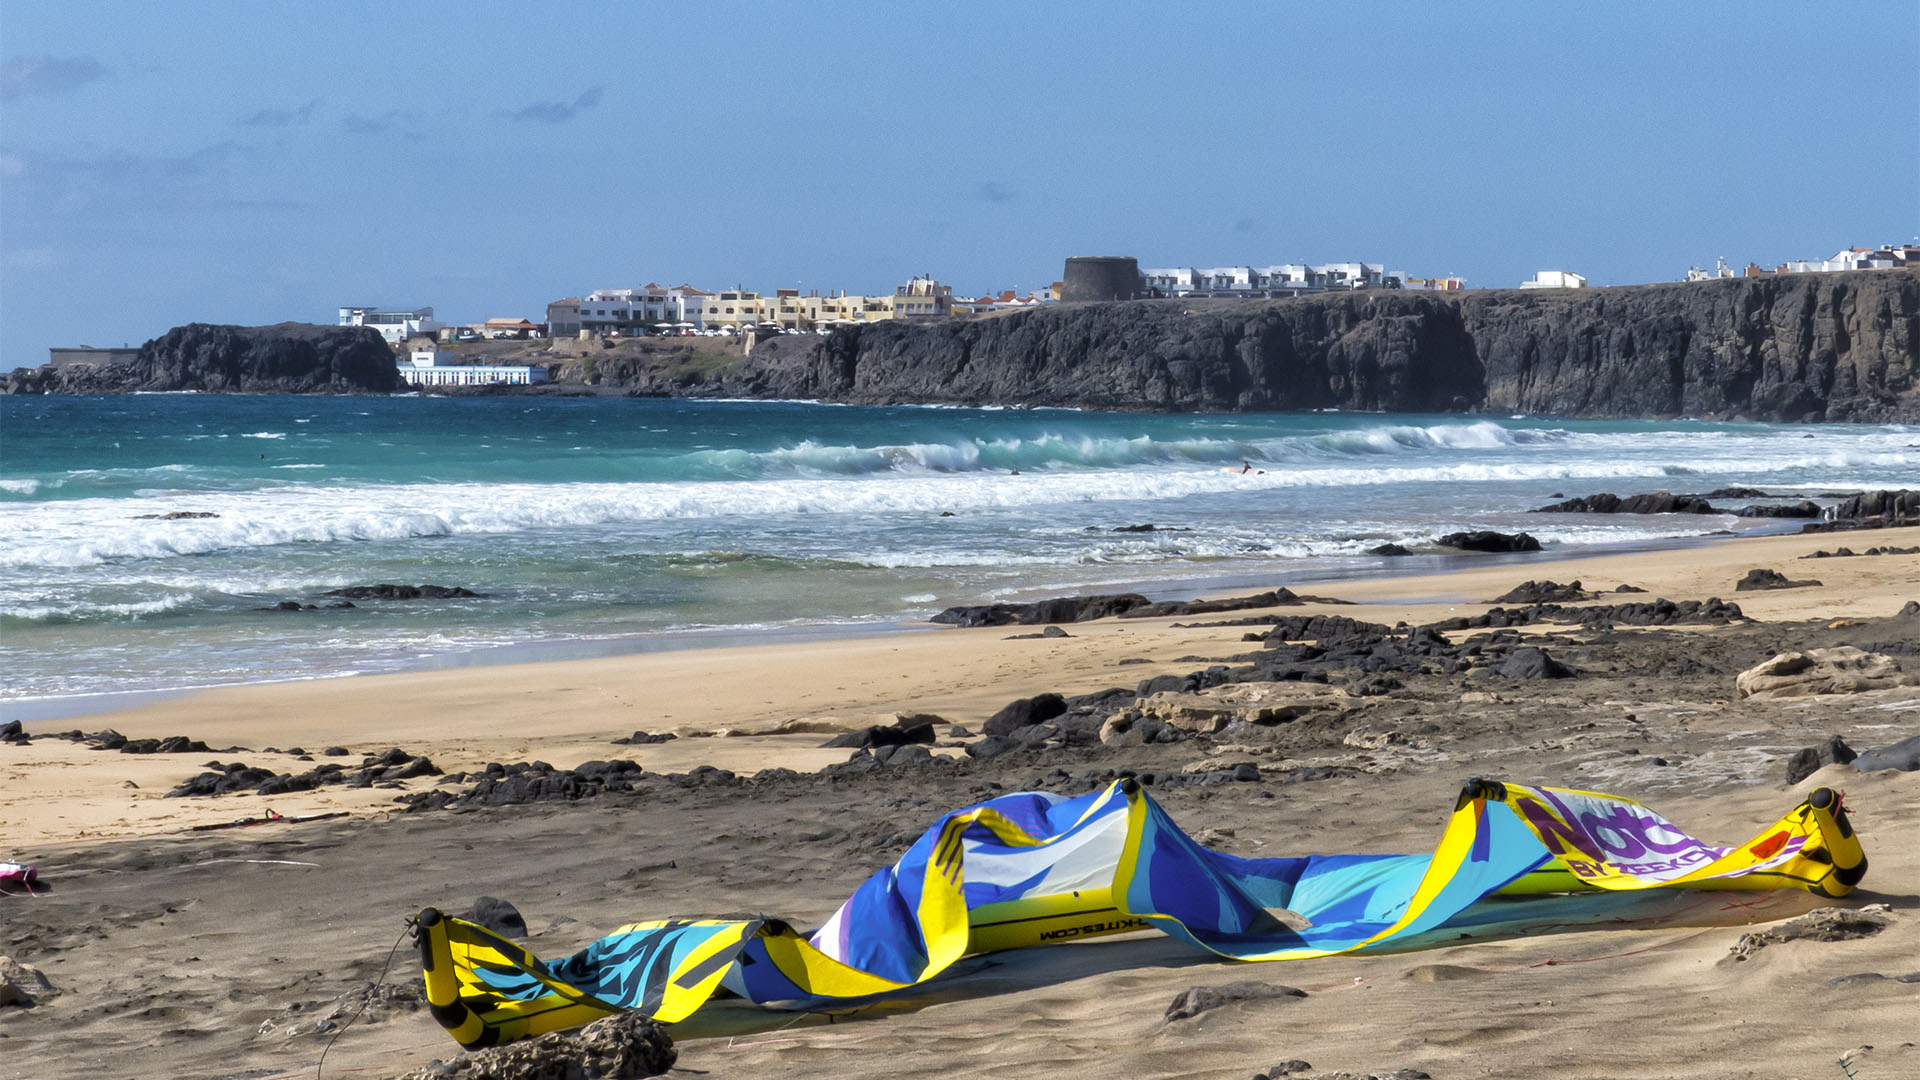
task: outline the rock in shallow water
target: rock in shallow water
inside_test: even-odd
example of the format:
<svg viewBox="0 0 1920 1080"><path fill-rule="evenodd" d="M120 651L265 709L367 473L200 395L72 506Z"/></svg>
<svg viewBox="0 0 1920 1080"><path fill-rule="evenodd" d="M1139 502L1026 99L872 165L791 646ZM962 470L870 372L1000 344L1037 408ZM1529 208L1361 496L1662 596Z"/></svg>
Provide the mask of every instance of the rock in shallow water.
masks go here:
<svg viewBox="0 0 1920 1080"><path fill-rule="evenodd" d="M1502 553L1540 551L1541 543L1529 533L1507 534L1489 530L1473 530L1448 534L1439 538L1437 543L1443 546L1468 551Z"/></svg>

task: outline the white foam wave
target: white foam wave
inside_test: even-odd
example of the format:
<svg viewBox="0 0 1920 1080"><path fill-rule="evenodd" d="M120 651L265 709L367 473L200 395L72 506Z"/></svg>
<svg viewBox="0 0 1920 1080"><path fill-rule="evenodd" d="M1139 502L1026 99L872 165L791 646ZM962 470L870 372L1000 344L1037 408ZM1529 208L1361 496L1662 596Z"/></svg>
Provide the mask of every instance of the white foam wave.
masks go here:
<svg viewBox="0 0 1920 1080"><path fill-rule="evenodd" d="M90 604L85 602L0 604L0 617L39 622L70 622L88 620L133 618L160 613L182 607L191 602L189 596L173 595L147 601Z"/></svg>
<svg viewBox="0 0 1920 1080"><path fill-rule="evenodd" d="M0 490L15 494L30 495L37 493L42 488L42 482L37 479L8 479L0 478Z"/></svg>
<svg viewBox="0 0 1920 1080"><path fill-rule="evenodd" d="M800 515L912 514L1162 500L1195 495L1247 495L1264 489L1369 488L1385 485L1463 485L1507 481L1622 480L1671 475L1670 463L1581 459L1390 466L1326 465L1270 470L1263 475L1228 475L1215 468L1121 469L1012 475L982 472L873 475L705 483L435 484L285 488L261 492L203 492L195 497L195 507L220 514L217 519L129 521L140 502L100 499L17 505L0 524L0 566L82 566L122 558L163 558L278 545L481 535L611 523ZM1778 460L1754 463L1777 470L1801 467Z"/></svg>

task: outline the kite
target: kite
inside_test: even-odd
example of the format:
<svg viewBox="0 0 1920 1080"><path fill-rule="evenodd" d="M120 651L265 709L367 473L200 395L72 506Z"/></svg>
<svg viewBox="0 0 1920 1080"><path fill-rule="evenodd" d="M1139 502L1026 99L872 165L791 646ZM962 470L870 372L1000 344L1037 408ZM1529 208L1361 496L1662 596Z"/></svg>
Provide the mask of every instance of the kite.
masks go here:
<svg viewBox="0 0 1920 1080"><path fill-rule="evenodd" d="M1421 934L1474 923L1473 906L1494 897L1671 889L1804 889L1827 898L1846 896L1864 878L1867 860L1838 793L1823 787L1742 846L1703 843L1638 803L1604 794L1479 780L1467 783L1431 855L1319 855L1249 859L1211 850L1185 834L1137 781L1126 779L1078 798L1033 791L1006 795L944 815L893 865L874 874L818 929L806 933L772 917L671 919L626 925L564 959L547 964L505 938L429 907L418 914L416 930L430 1012L464 1047L482 1048L633 1011L663 1023L681 1022L723 992L762 1006L787 1009L850 1005L926 982L968 955L1152 929L1227 959L1273 961L1418 947Z"/></svg>

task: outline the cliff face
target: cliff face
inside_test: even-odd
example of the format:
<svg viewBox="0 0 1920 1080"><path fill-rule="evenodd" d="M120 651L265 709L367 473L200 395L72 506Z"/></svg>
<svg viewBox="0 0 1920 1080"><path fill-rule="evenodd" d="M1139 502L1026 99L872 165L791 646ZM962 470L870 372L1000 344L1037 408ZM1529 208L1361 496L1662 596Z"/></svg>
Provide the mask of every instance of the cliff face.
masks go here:
<svg viewBox="0 0 1920 1080"><path fill-rule="evenodd" d="M1352 411L1525 413L1574 417L1694 417L1780 421L1920 421L1920 270L1883 270L1583 290L1491 291L1452 295L1375 290L1272 301L1152 301L1075 305L966 322L872 324L822 336L775 337L742 358L674 343L648 343L636 352L600 349L558 363L548 393L588 386L646 396L810 398L855 403L1023 404L1152 411L1236 411L1335 408ZM149 390L286 393L382 393L401 388L391 351L373 330L285 324L253 329L194 324L147 343L131 365L17 370L3 382L7 392L104 393Z"/></svg>
<svg viewBox="0 0 1920 1080"><path fill-rule="evenodd" d="M1273 301L1165 301L1073 306L964 323L922 324L884 323L843 331L800 350L753 356L744 382L761 394L867 403L1031 404L1122 409L1217 411L1322 408L1355 410L1519 412L1580 417L1689 416L1787 421L1920 421L1920 273L1905 270L1792 276L1573 291L1489 291L1458 296L1372 291Z"/></svg>
<svg viewBox="0 0 1920 1080"><path fill-rule="evenodd" d="M0 386L7 393L65 393L84 394L190 390L231 393L389 393L401 388L394 352L375 329L360 327L331 327L286 323L256 328L195 324L179 327L143 345L135 359L125 364L52 366L15 370Z"/></svg>

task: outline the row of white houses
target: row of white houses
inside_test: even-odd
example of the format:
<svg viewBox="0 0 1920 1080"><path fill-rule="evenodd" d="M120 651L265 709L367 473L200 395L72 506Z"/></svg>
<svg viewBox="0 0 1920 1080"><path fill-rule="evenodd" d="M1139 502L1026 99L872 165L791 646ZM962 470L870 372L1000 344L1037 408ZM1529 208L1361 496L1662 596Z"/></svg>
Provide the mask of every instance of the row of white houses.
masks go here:
<svg viewBox="0 0 1920 1080"><path fill-rule="evenodd" d="M1415 278L1402 271L1388 271L1384 265L1361 262L1339 262L1324 264L1284 264L1265 266L1243 265L1205 268L1185 267L1144 268L1139 272L1144 295L1169 297L1281 295L1344 289L1376 288L1451 291L1465 288L1465 280L1457 277Z"/></svg>

